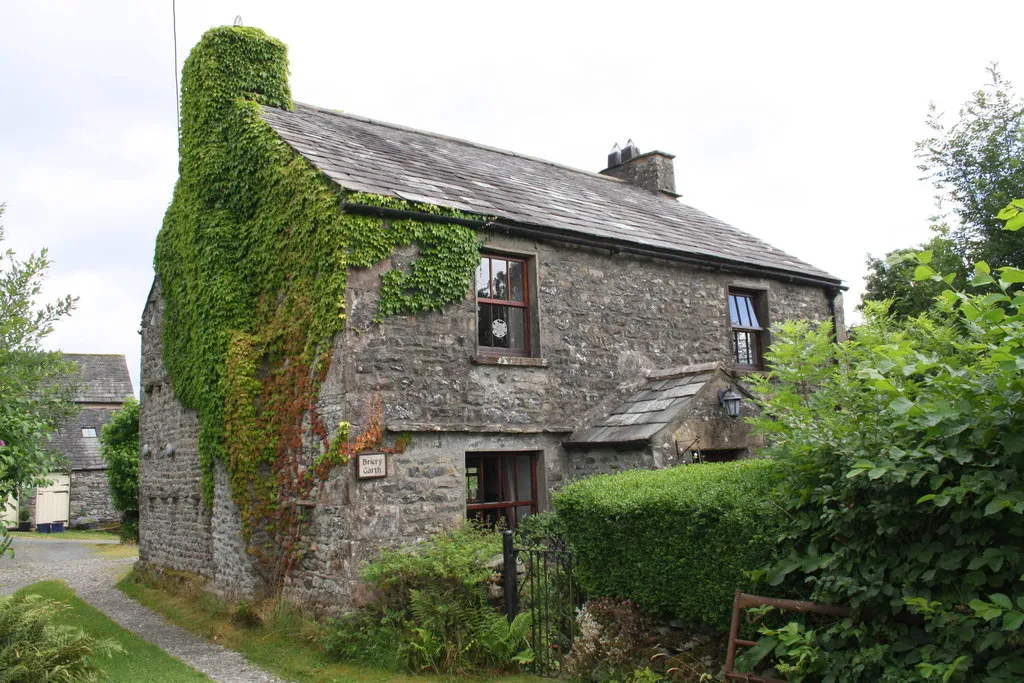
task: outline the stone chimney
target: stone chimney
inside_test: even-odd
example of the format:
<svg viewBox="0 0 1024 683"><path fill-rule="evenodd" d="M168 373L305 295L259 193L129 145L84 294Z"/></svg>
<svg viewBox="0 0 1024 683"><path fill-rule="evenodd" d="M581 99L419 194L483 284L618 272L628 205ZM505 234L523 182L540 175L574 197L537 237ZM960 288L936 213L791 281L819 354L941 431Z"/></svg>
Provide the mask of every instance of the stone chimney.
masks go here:
<svg viewBox="0 0 1024 683"><path fill-rule="evenodd" d="M630 139L624 148L620 149L616 143L608 157L608 167L599 173L621 179L655 194L676 198L681 196L675 192L673 156L657 150L642 154Z"/></svg>

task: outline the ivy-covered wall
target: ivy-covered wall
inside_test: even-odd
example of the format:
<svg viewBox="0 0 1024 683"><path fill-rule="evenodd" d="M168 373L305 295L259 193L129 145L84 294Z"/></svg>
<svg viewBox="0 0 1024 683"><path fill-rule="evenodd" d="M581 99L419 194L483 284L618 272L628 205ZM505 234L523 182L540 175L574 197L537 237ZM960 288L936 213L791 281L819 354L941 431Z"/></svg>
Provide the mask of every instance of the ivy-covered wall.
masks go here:
<svg viewBox="0 0 1024 683"><path fill-rule="evenodd" d="M157 241L155 267L164 305L162 356L176 399L199 417L198 447L204 504L212 505L214 462L223 462L229 475L231 497L240 510L244 538L266 581L278 585L301 555L300 539L306 501L331 468L358 450L380 445L383 430L371 419L360 435L350 435L347 423L326 425L316 409L319 390L330 362L333 336L344 328L347 268L373 266L399 247L415 244L419 254L410 269L383 274L379 316L441 309L466 295L479 257L476 234L468 228L444 222L444 216L467 217L459 212L347 191L328 180L288 146L261 119L261 106L292 108L285 46L256 28L226 27L209 30L187 59L183 69L179 177ZM410 209L439 216L437 222L393 221L342 212L342 202Z"/></svg>

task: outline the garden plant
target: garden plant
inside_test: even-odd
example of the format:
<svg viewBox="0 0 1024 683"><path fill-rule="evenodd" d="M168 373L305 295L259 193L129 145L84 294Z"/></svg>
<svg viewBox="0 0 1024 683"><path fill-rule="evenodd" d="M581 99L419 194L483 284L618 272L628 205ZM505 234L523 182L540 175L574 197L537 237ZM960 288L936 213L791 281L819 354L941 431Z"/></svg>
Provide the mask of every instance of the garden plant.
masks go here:
<svg viewBox="0 0 1024 683"><path fill-rule="evenodd" d="M772 444L767 450L783 471L782 500L789 518L788 539L779 560L761 575L777 594L851 606L856 616L823 623L795 620L780 628L765 628L761 642L747 654L748 663L768 655L788 681L1020 681L1024 675L1024 420L1024 294L1024 271L1013 267L993 268L979 261L966 291L944 290L926 313L911 319L893 319L884 304L871 304L849 341L834 345L828 327L788 322L775 332L768 377L754 379L763 412L756 424ZM949 281L931 267L931 252L916 255L915 279L925 282ZM1015 201L999 214L1011 231L1024 226L1024 201Z"/></svg>

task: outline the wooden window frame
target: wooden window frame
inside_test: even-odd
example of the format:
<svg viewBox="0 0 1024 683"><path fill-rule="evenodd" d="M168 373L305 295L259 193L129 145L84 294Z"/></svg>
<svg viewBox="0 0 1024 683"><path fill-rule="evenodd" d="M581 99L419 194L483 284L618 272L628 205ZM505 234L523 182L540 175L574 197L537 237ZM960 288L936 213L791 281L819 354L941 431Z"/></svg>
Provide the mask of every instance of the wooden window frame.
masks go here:
<svg viewBox="0 0 1024 683"><path fill-rule="evenodd" d="M467 492L466 512L467 518L472 519L475 511L499 510L509 529L515 529L519 522L517 508L530 505L530 514L536 514L539 510L538 470L540 459L540 451L471 451L465 453L465 466L467 485L472 460L480 461L481 466L478 466L478 477L482 476L482 462L486 459L497 460L498 487L505 500L489 502L473 502L468 499L468 487ZM520 497L514 500L509 500L508 487L504 477L503 459L513 458L513 478L518 480L519 470L519 459L529 456L530 480L530 498L526 499ZM478 486L482 489L482 483L478 482Z"/></svg>
<svg viewBox="0 0 1024 683"><path fill-rule="evenodd" d="M506 356L529 357L533 355L532 346L532 314L533 310L532 293L530 289L531 259L520 256L515 256L498 253L482 253L481 260L486 259L492 264L494 260L501 260L507 263L522 263L523 293L523 301L519 302L508 299L498 299L490 297L480 297L476 284L474 280L474 292L477 308L477 353L490 356ZM490 346L482 346L479 342L479 304L486 304L519 308L523 310L523 329L524 347L520 349L514 349ZM490 266L488 284L489 288L493 289L493 265ZM488 292L493 295L493 290Z"/></svg>
<svg viewBox="0 0 1024 683"><path fill-rule="evenodd" d="M732 349L732 358L734 367L747 370L764 370L764 353L766 346L767 326L766 293L758 290L728 289L727 312L730 328L730 337ZM758 319L760 327L753 327L734 324L732 318L732 301L733 297L749 300L753 312ZM739 335L744 335L752 340L753 364L740 361L738 339Z"/></svg>

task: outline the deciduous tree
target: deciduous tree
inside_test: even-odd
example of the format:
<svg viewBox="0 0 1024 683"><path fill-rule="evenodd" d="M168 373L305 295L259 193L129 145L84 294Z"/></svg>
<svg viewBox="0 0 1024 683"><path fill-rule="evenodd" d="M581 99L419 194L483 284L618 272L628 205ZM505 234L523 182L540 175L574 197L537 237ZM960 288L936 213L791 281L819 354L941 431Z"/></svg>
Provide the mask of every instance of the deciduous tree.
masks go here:
<svg viewBox="0 0 1024 683"><path fill-rule="evenodd" d="M43 475L57 467L62 458L48 447L48 439L62 421L74 414L76 408L72 400L75 387L71 381L75 367L58 352L46 351L40 346L55 322L72 311L77 300L69 295L44 305L36 304L49 263L45 249L19 261L12 250L0 251L0 503L5 505L11 497L17 497L25 488L42 482ZM10 543L0 541L0 555ZM5 236L0 223L0 244ZM0 524L0 534L6 533ZM0 204L0 217L4 207Z"/></svg>
<svg viewBox="0 0 1024 683"><path fill-rule="evenodd" d="M948 225L935 226L935 237L918 247L892 251L883 259L868 256L864 301L892 300L891 314L897 317L912 317L930 308L931 300L941 289L938 285L917 282L906 276L915 268L906 258L917 252L929 249L943 272L966 280L972 263L985 260L992 267L1012 266L1024 268L1024 234L1002 230L996 213L1014 198L1024 197L1024 101L1014 93L1013 87L992 64L989 68L991 82L978 91L961 107L957 120L949 126L933 104L927 120L932 135L916 144L920 167L937 190L936 200L940 208L948 208Z"/></svg>

